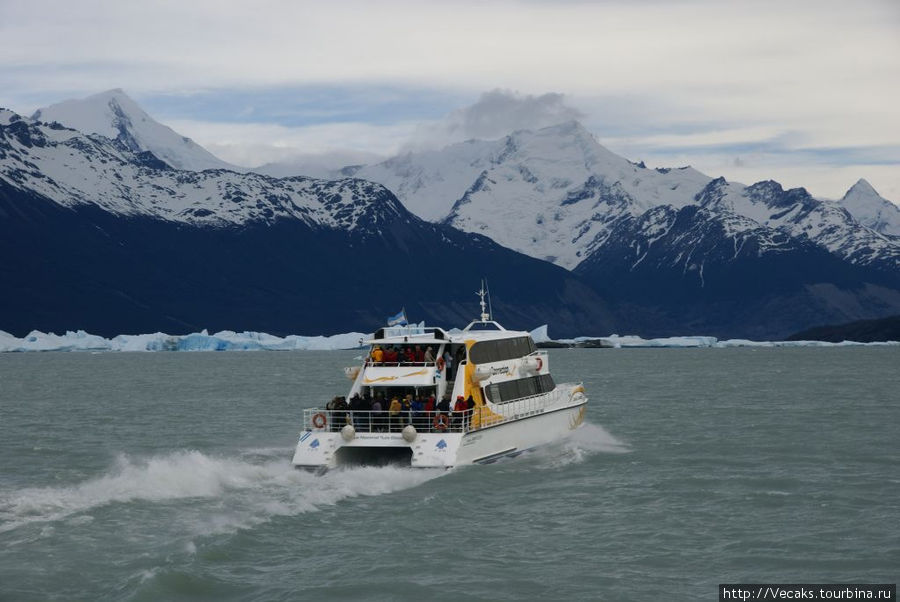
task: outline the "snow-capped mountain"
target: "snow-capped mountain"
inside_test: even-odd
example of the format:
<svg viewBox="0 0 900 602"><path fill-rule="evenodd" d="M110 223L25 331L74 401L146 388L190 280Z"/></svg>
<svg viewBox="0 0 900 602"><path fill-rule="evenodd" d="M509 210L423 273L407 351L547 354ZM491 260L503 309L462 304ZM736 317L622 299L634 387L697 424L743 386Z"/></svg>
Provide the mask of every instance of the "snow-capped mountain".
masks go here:
<svg viewBox="0 0 900 602"><path fill-rule="evenodd" d="M475 140L434 151L410 153L355 171L357 176L385 183L413 212L463 230L483 234L505 246L573 270L614 304L633 328L654 333L715 332L723 336L771 337L788 332L797 323L827 323L827 316L883 316L900 311L900 239L862 225L841 205L812 198L804 189L785 190L776 182L762 182L749 186L711 178L691 168L649 169L606 150L576 121L532 131L518 131L496 141Z"/></svg>
<svg viewBox="0 0 900 602"><path fill-rule="evenodd" d="M900 207L880 196L872 186L864 179L860 179L851 187L838 204L845 209L861 224L879 233L895 236L900 236Z"/></svg>
<svg viewBox="0 0 900 602"><path fill-rule="evenodd" d="M82 328L102 334L153 330L246 329L282 333L365 331L402 307L430 322L461 325L469 320L472 283L487 275L495 295L493 306L506 325L524 329L548 322L557 337L568 333L625 331L648 336L700 333L723 337L779 338L813 325L900 314L900 238L860 224L842 204L815 200L803 189L785 190L773 181L746 186L710 178L691 168L649 169L607 151L577 122L512 134L496 141L469 141L437 151L409 153L378 164L344 169L338 182L304 177L280 178L223 170L179 171L133 140L133 127L86 135L52 121L30 120L0 109L0 254L13 260L0 263L0 283L17 294L0 296L0 318L18 322L0 326L10 331ZM399 192L412 213L389 189Z"/></svg>
<svg viewBox="0 0 900 602"><path fill-rule="evenodd" d="M126 149L137 152L150 151L157 157L176 169L199 171L207 169L228 169L238 171L243 170L219 159L189 138L183 136L156 121L120 89L114 89L85 98L68 100L38 110L32 115L32 119L49 123L56 122L88 134L98 134L120 142Z"/></svg>
<svg viewBox="0 0 900 602"><path fill-rule="evenodd" d="M584 204L575 206L578 201L601 196L610 201L610 208L635 215L661 204L686 205L711 179L691 168L655 171L634 164L602 147L581 124L573 121L535 131L520 131L495 141L474 140L449 146L441 150L406 154L356 171L354 176L381 183L393 190L409 209L424 219L444 221L466 231L483 233L503 245L571 269L589 254L599 229L585 222ZM614 215L604 214L603 221L614 220Z"/></svg>
<svg viewBox="0 0 900 602"><path fill-rule="evenodd" d="M0 276L0 330L23 334L33 329L62 331L81 328L100 333L242 329L284 334L370 331L403 306L412 319L462 326L478 312L472 284L487 276L494 294L493 305L510 327L527 328L550 321L558 331L575 335L584 324L596 324L601 331L612 328L613 315L599 295L568 271L499 246L487 238L424 221L411 214L384 186L361 180L324 181L301 177L281 179L214 169L201 172L175 170L148 151L135 151L99 134L86 135L55 123L35 122L3 110L0 114Z"/></svg>
<svg viewBox="0 0 900 602"><path fill-rule="evenodd" d="M708 184L697 196L698 203L703 207L716 210L725 217L729 213L746 217L754 224L775 230L797 239L807 239L827 251L855 265L880 267L900 274L900 239L876 231L862 225L846 210L830 202L816 200L803 188L785 190L775 181L760 182L749 186L727 183L722 177Z"/></svg>
<svg viewBox="0 0 900 602"><path fill-rule="evenodd" d="M292 218L311 225L352 230L362 223L368 228L377 228L380 222L407 213L389 192L377 184L360 180L325 181L302 177L276 179L252 173L238 173L225 170L183 171L172 169L151 152L130 150L105 137L85 134L62 126L19 119L5 128L0 143L0 173L14 185L68 207L89 204L118 215L150 217L195 225L232 225Z"/></svg>
<svg viewBox="0 0 900 602"><path fill-rule="evenodd" d="M878 231L859 223L851 214L835 204L814 199L803 189L785 191L776 182L763 182L749 186L711 178L689 167L674 169L648 169L641 163L633 163L605 149L576 121L532 131L520 131L495 141L471 141L435 151L408 153L356 171L354 176L380 182L395 192L408 208L425 219L441 221L465 231L481 233L508 247L572 270L614 238L620 224L661 206L677 210L688 206L707 207L709 219L719 220L730 234L734 227L751 233L761 226L792 237L803 237L848 261L862 265L882 264L890 269L900 269L900 241L890 236L889 225ZM877 215L892 215L889 207ZM673 254L683 253L682 249L672 249Z"/></svg>

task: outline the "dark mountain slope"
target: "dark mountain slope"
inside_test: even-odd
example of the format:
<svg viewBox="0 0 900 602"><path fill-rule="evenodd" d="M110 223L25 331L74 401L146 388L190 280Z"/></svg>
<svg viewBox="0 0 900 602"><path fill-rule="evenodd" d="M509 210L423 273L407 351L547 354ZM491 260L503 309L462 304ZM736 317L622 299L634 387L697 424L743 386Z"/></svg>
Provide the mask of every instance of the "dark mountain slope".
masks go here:
<svg viewBox="0 0 900 602"><path fill-rule="evenodd" d="M355 231L318 227L289 217L269 223L252 222L230 227L201 227L143 216L119 216L88 204L68 208L0 181L0 288L0 328L20 336L33 329L58 332L80 328L103 336L159 330L174 333L207 329L257 330L275 334L371 331L404 305L410 318L450 326L462 326L477 314L475 291L482 276L490 280L495 315L509 328L532 328L548 322L559 336L574 335L588 329L601 332L615 330L614 318L602 299L565 270L503 248L483 237L425 223L406 213L394 217L376 233L359 228Z"/></svg>

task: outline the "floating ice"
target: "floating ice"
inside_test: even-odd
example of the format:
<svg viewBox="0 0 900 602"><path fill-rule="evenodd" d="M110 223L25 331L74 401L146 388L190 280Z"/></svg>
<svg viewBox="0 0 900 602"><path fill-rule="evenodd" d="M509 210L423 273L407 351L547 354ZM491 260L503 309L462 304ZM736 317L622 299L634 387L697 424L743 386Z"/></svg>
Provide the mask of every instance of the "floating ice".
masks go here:
<svg viewBox="0 0 900 602"><path fill-rule="evenodd" d="M109 339L80 330L59 335L34 331L20 339L0 329L0 352L49 351L206 351L299 350L342 350L359 348L361 342L370 338L371 334L354 332L329 336L311 336L289 335L284 338L264 333L223 331L210 334L205 330L185 335L171 335L159 332L150 334L122 335ZM833 347L866 345L877 346L900 345L897 341L870 343L847 341L836 343L817 341L753 341L741 339L720 340L710 336L688 336L648 339L633 335L585 336L568 339L551 339L546 324L530 332L535 342L541 343L550 341L576 346L589 341L613 348L658 347L691 348L768 347Z"/></svg>
<svg viewBox="0 0 900 602"><path fill-rule="evenodd" d="M59 335L33 331L21 339L0 330L0 352L39 351L222 351L245 350L328 350L351 349L359 347L361 340L367 339L370 335L356 332L329 336L308 336L290 335L283 338L264 333L223 331L210 335L206 330L185 335L171 335L159 332L151 334L121 335L108 339L80 330Z"/></svg>

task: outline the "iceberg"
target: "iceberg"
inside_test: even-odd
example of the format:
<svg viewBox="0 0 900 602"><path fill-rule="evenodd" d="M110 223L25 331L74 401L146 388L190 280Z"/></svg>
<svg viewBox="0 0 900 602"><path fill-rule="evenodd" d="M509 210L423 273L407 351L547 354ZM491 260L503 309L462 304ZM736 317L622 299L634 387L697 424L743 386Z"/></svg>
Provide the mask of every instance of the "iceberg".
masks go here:
<svg viewBox="0 0 900 602"><path fill-rule="evenodd" d="M289 335L283 338L265 333L222 331L210 335L207 330L183 335L171 335L159 332L150 334L119 335L111 339L89 334L82 330L67 332L63 335L33 331L20 339L0 329L0 352L53 351L118 351L141 352L168 351L244 351L267 350L331 350L352 349L360 347L362 341L370 338L370 334L354 332L329 336L311 336Z"/></svg>
<svg viewBox="0 0 900 602"><path fill-rule="evenodd" d="M57 351L112 351L135 352L178 351L251 351L346 350L360 348L373 334L356 332L324 336L290 335L283 337L253 331L237 332L225 330L210 335L207 330L183 335L171 335L159 332L150 334L120 335L109 339L80 330L67 332L61 335L33 331L20 339L0 329L0 352ZM900 342L863 343L848 341L837 343L817 341L754 341L742 339L719 340L711 336L685 336L647 339L634 335L583 336L570 339L553 339L549 336L548 325L543 325L529 332L536 343L555 343L565 346L600 346L614 348L719 348L746 347L833 347L856 346L899 346Z"/></svg>
<svg viewBox="0 0 900 602"><path fill-rule="evenodd" d="M636 335L581 336L570 339L553 339L548 335L548 325L543 325L530 333L536 343L554 343L573 347L586 346L616 348L723 348L746 347L835 347L858 346L899 346L900 341L894 341L867 343L851 341L836 342L812 341L755 341L743 339L720 340L712 336L682 336L646 339Z"/></svg>

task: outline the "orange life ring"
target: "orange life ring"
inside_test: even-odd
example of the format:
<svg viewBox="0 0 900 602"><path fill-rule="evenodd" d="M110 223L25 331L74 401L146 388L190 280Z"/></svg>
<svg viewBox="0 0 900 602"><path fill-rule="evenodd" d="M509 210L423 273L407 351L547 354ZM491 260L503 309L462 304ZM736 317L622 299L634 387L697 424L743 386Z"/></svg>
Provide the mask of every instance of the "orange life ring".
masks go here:
<svg viewBox="0 0 900 602"><path fill-rule="evenodd" d="M537 370L535 371L539 372L542 368L543 362L542 363L542 358L539 356L536 357L537 363Z"/></svg>
<svg viewBox="0 0 900 602"><path fill-rule="evenodd" d="M440 413L435 415L433 422L434 430L442 431L446 431L449 426L449 418L446 414Z"/></svg>
<svg viewBox="0 0 900 602"><path fill-rule="evenodd" d="M325 427L327 423L327 416L323 413L320 412L312 416L312 423L315 428L321 429Z"/></svg>
<svg viewBox="0 0 900 602"><path fill-rule="evenodd" d="M436 364L437 368L439 371L443 371L445 366L444 358L440 357L437 360Z"/></svg>

